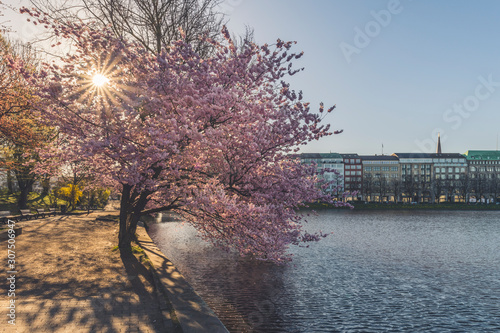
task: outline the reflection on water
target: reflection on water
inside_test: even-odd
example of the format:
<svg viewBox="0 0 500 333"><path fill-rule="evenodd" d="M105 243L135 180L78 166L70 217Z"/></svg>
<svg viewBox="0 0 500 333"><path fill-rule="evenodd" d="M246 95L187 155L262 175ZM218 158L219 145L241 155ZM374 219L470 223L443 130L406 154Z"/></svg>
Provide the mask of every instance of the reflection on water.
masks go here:
<svg viewBox="0 0 500 333"><path fill-rule="evenodd" d="M500 212L417 212L391 211L387 212L321 211L317 216L309 218L308 229L335 233L320 242L305 248L294 247L290 249L294 256L293 262L285 266L247 260L216 249L195 237L195 229L177 222L151 225L150 233L157 245L173 262L224 323L231 332L375 332L380 331L491 332L500 330Z"/></svg>

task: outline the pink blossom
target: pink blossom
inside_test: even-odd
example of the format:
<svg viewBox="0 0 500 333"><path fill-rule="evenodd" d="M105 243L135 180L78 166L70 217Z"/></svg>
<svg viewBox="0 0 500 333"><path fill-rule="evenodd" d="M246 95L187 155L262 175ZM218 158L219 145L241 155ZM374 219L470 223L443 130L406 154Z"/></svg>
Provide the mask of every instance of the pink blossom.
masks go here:
<svg viewBox="0 0 500 333"><path fill-rule="evenodd" d="M226 38L226 44L212 42L217 50L211 57L202 58L184 40L171 45L168 51L154 57L137 44L115 38L107 30L96 31L82 23L53 23L39 12L21 9L32 16L36 16L60 36L73 41L76 51L64 58L61 66L45 64L39 73L26 74L36 81L42 102L38 106L44 121L59 128L64 142L58 148L59 163L77 163L106 183L122 190L121 227L126 232L133 232L139 216L169 209L180 214L199 231L201 236L221 248L237 250L241 254L278 262L289 259L286 250L289 245L320 240L325 234L303 232L302 217L296 211L306 203L319 201L332 202L332 198L324 194L312 167L303 165L290 154L298 151L299 146L332 134L321 122L324 116L312 113L308 103L302 102L302 92L296 93L284 79L286 75L296 74L290 62L303 54L291 52L293 43L278 40L274 48L247 43L244 52L238 53L225 28L222 32ZM92 75L95 70L104 70L110 82L101 90L92 85ZM280 83L281 90L274 89Z"/></svg>

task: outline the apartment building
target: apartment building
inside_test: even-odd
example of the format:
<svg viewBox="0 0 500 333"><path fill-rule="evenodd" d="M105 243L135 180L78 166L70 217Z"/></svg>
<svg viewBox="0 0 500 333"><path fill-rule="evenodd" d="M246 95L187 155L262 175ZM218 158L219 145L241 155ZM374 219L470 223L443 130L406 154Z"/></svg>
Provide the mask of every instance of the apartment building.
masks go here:
<svg viewBox="0 0 500 333"><path fill-rule="evenodd" d="M465 201L467 192L467 160L462 154L454 153L439 153L437 154L430 154L433 161L433 169L432 167L433 178L431 184L431 192L432 202L451 201L449 202L461 201Z"/></svg>
<svg viewBox="0 0 500 333"><path fill-rule="evenodd" d="M393 201L398 198L400 190L400 169L398 157L385 155L364 155L359 157L361 157L363 169L363 199L367 201L376 201L380 202Z"/></svg>
<svg viewBox="0 0 500 333"><path fill-rule="evenodd" d="M324 180L332 183L327 190L330 191L334 191L335 188L339 188L339 198L344 190L344 167L343 158L340 154L336 153L304 153L300 155L301 163L310 164L315 163L319 177Z"/></svg>
<svg viewBox="0 0 500 333"><path fill-rule="evenodd" d="M346 197L347 200L356 200L361 199L362 195L363 174L362 161L359 155L354 153L348 153L344 154L339 154L343 157L344 171L344 186L345 190L351 194Z"/></svg>
<svg viewBox="0 0 500 333"><path fill-rule="evenodd" d="M407 202L418 203L427 202L431 203L448 202L500 202L500 151L470 150L466 154L452 153L395 153L391 155L359 155L355 153L343 154L330 153L326 154L300 154L302 163L316 163L317 172L323 179L335 183L329 188L330 192L338 185L342 191L352 192L358 191L357 195L347 197L348 200L361 200L379 202ZM440 152L440 144L436 150ZM325 168L330 171L324 172Z"/></svg>
<svg viewBox="0 0 500 333"><path fill-rule="evenodd" d="M463 155L466 158L468 171L465 177L469 184L468 193L469 191L469 196L468 201L477 202L496 202L500 195L500 151L476 150L469 150Z"/></svg>

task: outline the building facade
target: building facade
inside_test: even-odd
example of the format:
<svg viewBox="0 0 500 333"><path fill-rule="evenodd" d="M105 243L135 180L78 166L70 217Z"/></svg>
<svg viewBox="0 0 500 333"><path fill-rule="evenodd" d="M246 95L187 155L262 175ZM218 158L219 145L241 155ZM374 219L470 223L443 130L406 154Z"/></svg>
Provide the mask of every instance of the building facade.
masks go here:
<svg viewBox="0 0 500 333"><path fill-rule="evenodd" d="M316 164L316 171L320 179L331 183L327 190L329 192L333 192L340 199L344 190L344 167L343 158L340 154L334 153L304 153L300 155L301 163L310 164Z"/></svg>
<svg viewBox="0 0 500 333"><path fill-rule="evenodd" d="M390 155L359 155L355 153L345 154L330 153L326 154L300 154L301 162L309 164L315 163L317 172L322 179L333 183L328 190L333 192L335 188L339 188L339 193L335 193L338 199L342 199L341 192L348 192L357 194L345 196L347 200L362 200L374 202L433 203L448 202L487 203L500 203L500 151L470 150L464 154L454 153L397 153Z"/></svg>
<svg viewBox="0 0 500 333"><path fill-rule="evenodd" d="M463 183L467 181L467 160L462 154L454 153L438 153L436 154L430 154L433 161L433 169L432 167L433 178L431 184L431 192L432 202L450 201L448 202L466 201L467 193L467 184Z"/></svg>
<svg viewBox="0 0 500 333"><path fill-rule="evenodd" d="M345 191L350 193L346 198L348 200L360 200L362 196L363 172L362 161L359 155L354 153L348 154L339 154L343 157L344 173L344 187Z"/></svg>
<svg viewBox="0 0 500 333"><path fill-rule="evenodd" d="M363 168L363 200L368 201L384 202L393 201L399 201L400 191L400 171L399 160L397 156L377 155L364 155L359 157L361 157Z"/></svg>
<svg viewBox="0 0 500 333"><path fill-rule="evenodd" d="M391 155L398 157L401 170L401 176L400 180L401 184L401 202L432 202L431 186L433 165L432 154L422 153L396 153Z"/></svg>
<svg viewBox="0 0 500 333"><path fill-rule="evenodd" d="M474 150L469 150L464 155L467 162L468 171L465 177L468 183L468 187L469 197L467 198L469 202L479 202L483 203L500 202L500 151Z"/></svg>

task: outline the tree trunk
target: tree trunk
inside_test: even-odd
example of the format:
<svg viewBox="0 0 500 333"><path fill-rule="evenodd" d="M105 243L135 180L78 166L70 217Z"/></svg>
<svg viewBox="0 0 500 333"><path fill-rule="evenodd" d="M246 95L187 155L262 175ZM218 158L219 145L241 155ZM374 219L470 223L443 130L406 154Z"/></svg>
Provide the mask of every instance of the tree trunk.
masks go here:
<svg viewBox="0 0 500 333"><path fill-rule="evenodd" d="M131 242L136 239L135 233L136 233L137 224L141 216L141 213L144 209L148 201L147 199L148 193L141 193L140 195L132 191L133 186L127 185L123 185L120 207L119 241L119 245L120 251L131 251Z"/></svg>
<svg viewBox="0 0 500 333"><path fill-rule="evenodd" d="M19 210L28 208L27 207L28 195L29 193L28 188L24 187L22 187L20 191L20 194L18 198L18 208Z"/></svg>
<svg viewBox="0 0 500 333"><path fill-rule="evenodd" d="M29 193L32 189L32 187L35 181L33 177L28 174L22 173L17 173L16 171L16 176L18 184L20 190L20 194L18 198L18 209L27 209L28 197Z"/></svg>
<svg viewBox="0 0 500 333"><path fill-rule="evenodd" d="M131 246L132 239L128 231L128 226L131 221L130 220L131 215L130 212L130 198L132 186L128 185L123 185L122 192L120 207L119 235L119 245L120 251L129 251Z"/></svg>
<svg viewBox="0 0 500 333"><path fill-rule="evenodd" d="M44 176L41 182L42 186L42 191L41 196L43 197L49 194L50 188L50 177L48 176Z"/></svg>
<svg viewBox="0 0 500 333"><path fill-rule="evenodd" d="M11 170L7 170L7 185L8 193L9 195L14 193L13 182Z"/></svg>

